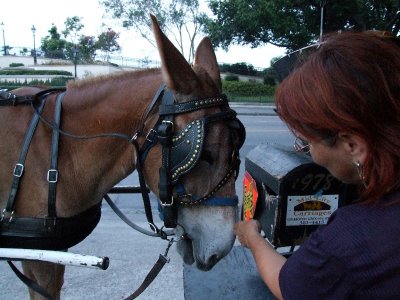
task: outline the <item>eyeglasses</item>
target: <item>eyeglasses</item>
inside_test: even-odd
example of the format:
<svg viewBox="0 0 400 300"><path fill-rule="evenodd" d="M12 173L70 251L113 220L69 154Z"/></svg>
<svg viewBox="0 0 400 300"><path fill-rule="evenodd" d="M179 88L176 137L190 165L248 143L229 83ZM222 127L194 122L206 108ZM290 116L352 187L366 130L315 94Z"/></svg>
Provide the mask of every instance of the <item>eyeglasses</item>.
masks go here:
<svg viewBox="0 0 400 300"><path fill-rule="evenodd" d="M304 140L299 137L296 136L293 146L295 151L297 152L301 152L308 153L310 152L310 143Z"/></svg>

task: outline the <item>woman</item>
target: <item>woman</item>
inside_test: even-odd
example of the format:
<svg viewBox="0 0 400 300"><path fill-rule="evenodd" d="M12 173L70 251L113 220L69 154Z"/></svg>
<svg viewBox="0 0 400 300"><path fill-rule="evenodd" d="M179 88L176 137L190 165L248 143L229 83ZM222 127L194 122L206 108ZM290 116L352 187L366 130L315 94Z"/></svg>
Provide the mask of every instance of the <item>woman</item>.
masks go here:
<svg viewBox="0 0 400 300"><path fill-rule="evenodd" d="M360 185L360 198L350 205L339 208L331 217L327 225L318 228L289 259L282 258L260 234L260 227L256 220L237 223L235 230L240 242L251 250L262 278L278 299L400 299L400 47L396 39L374 33L342 33L327 37L312 54L281 83L276 94L276 106L278 114L296 136L295 149L303 151L309 151L315 163L327 168L333 175L344 182Z"/></svg>

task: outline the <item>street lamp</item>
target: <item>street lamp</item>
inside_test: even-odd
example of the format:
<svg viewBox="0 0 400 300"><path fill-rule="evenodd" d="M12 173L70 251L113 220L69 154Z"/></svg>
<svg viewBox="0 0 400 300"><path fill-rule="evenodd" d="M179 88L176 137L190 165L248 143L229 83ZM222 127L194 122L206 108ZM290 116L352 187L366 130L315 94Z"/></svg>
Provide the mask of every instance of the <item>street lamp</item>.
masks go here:
<svg viewBox="0 0 400 300"><path fill-rule="evenodd" d="M3 45L4 55L6 55L6 48L5 39L5 35L4 30L5 26L3 22L2 21L0 25L3 35Z"/></svg>
<svg viewBox="0 0 400 300"><path fill-rule="evenodd" d="M74 77L77 78L77 56L79 51L75 46L72 50L73 54L74 66L74 70L75 72L74 75L75 73Z"/></svg>
<svg viewBox="0 0 400 300"><path fill-rule="evenodd" d="M35 37L36 29L34 25L33 24L31 30L33 34L33 42L34 48L33 50L34 54L33 52L34 60L34 65L38 64L37 63L37 56L36 52Z"/></svg>

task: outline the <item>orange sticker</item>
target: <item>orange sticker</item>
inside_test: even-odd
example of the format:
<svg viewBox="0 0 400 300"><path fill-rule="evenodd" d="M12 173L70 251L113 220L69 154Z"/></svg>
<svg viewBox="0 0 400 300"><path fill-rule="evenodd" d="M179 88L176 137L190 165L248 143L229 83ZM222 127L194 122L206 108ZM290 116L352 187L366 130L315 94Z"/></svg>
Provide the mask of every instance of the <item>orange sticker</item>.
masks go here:
<svg viewBox="0 0 400 300"><path fill-rule="evenodd" d="M243 212L244 220L248 220L253 219L255 211L257 201L258 197L258 193L256 183L255 181L250 174L246 171L244 175L244 179L243 183L244 187L243 192L244 190L243 205Z"/></svg>

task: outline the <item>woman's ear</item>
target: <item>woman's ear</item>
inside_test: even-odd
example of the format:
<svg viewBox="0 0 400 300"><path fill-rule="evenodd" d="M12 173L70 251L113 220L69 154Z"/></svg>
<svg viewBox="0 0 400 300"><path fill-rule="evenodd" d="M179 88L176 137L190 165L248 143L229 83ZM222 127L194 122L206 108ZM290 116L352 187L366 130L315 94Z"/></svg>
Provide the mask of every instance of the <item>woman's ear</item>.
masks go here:
<svg viewBox="0 0 400 300"><path fill-rule="evenodd" d="M354 162L358 162L363 165L366 159L368 152L367 142L360 136L355 134L342 132L338 134L338 141L342 143L343 149L349 156L351 156Z"/></svg>

